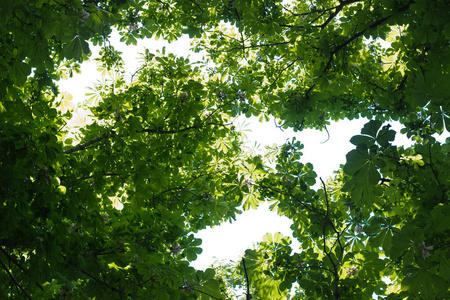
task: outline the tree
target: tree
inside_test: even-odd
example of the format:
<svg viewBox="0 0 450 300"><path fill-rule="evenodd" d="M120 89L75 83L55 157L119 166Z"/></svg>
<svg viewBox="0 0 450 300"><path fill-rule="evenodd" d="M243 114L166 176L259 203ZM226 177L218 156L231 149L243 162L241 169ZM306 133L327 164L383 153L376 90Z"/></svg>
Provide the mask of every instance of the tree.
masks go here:
<svg viewBox="0 0 450 300"><path fill-rule="evenodd" d="M229 299L237 289L243 288L247 299L360 299L378 296L390 299L450 299L449 206L449 141L440 144L433 135L449 131L449 5L447 1L320 1L284 3L277 1L143 1L21 0L7 2L1 7L0 46L2 57L0 77L1 216L0 223L0 291L3 298L72 299L104 298L131 299ZM241 151L241 136L229 121L239 114L276 118L280 127L325 129L330 120L365 117L371 119L351 141L356 148L348 153L346 164L326 181L315 173L311 164L301 162L302 144L295 139L262 157ZM269 235L254 249L247 250L242 261L198 271L188 265L201 253L201 242L192 235L199 230L234 218L242 209L256 208L261 201L273 201L273 209L293 220L293 235L301 244L301 249L291 249L290 239L279 234ZM115 80L97 88L98 101L85 104L95 120L74 133L65 126L72 114L61 107L56 81L77 71L90 54L88 41L103 47L98 62L105 72L116 73ZM185 33L195 39L194 51L206 50L205 69L172 55L144 53L142 65L129 85L122 79L120 54L107 42L114 26L128 45L140 38L157 37L173 40ZM382 122L394 120L406 126L401 130L416 142L409 148L392 146L396 132Z"/></svg>

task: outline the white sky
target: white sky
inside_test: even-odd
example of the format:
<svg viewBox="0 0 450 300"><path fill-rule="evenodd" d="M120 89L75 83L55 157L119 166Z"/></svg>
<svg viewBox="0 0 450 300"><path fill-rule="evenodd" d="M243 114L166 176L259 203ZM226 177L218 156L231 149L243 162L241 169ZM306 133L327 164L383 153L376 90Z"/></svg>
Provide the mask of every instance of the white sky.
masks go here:
<svg viewBox="0 0 450 300"><path fill-rule="evenodd" d="M326 142L328 137L327 133L310 130L305 130L300 133L295 133L291 130L282 131L274 126L274 122L260 123L251 119L246 127L252 131L245 131L249 141L249 146L256 142L260 144L262 149L266 145L276 144L281 145L289 138L294 136L304 144L302 163L312 162L318 176L325 180L346 161L344 156L354 147L349 141L352 136L358 134L367 120L342 121L331 124L328 128L330 139ZM273 233L280 232L284 235L292 236L290 228L292 222L288 219L268 210L269 205L264 203L256 210L247 211L237 217L236 221L231 224L227 223L217 227L199 232L196 236L203 239L203 252L192 265L197 268L207 268L216 258L220 260L238 260L245 250L262 240L263 235L269 232ZM116 33L110 42L115 48L123 53L126 73L126 80L130 81L131 76L139 67L137 60L145 47L154 53L166 45L166 53L171 52L177 55L184 56L189 53L189 39L185 37L171 44L163 41L145 40L139 40L137 46L128 46L119 42L119 38ZM75 74L73 78L59 82L60 89L72 93L75 103L83 102L86 98L87 87L92 87L101 77L94 62L87 62L82 65L82 74ZM396 124L392 124L397 133L396 144L411 144L406 138L400 138L399 130L400 126ZM191 56L191 61L202 58L197 53ZM98 50L93 49L92 59L96 57Z"/></svg>

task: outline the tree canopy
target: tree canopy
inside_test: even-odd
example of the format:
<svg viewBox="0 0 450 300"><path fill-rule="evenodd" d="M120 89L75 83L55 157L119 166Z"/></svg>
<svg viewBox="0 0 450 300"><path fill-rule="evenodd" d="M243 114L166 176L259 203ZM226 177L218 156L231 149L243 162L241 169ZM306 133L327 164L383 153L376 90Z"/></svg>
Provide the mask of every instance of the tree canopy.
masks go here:
<svg viewBox="0 0 450 300"><path fill-rule="evenodd" d="M5 0L0 7L0 216L0 298L11 299L238 299L242 290L245 299L450 299L450 205L450 144L437 141L435 137L450 130L450 73L450 3L443 0L321 0L282 2L275 0L189 0L173 1L113 0ZM354 146L341 168L328 180L301 159L303 143L293 139L261 156L242 150L243 135L231 124L235 116L274 117L279 128L326 130L332 120L368 118L366 125L350 141ZM274 211L293 220L293 236L301 245L299 249L291 248L291 238L269 233L255 248L246 250L241 261L227 263L198 271L189 265L203 250L194 232L232 220L243 210L255 208L263 201L270 201ZM83 105L94 121L76 130L67 125L73 114L57 87L58 80L72 76L91 55L90 44L101 46L98 67L112 79L94 87L95 96ZM143 52L141 66L128 84L124 78L122 58L109 41L114 27L127 45L151 37L173 41L187 33L192 39L192 50L206 53L201 65L171 54ZM388 123L396 120L404 126L401 131L414 141L411 147L393 146L396 134Z"/></svg>

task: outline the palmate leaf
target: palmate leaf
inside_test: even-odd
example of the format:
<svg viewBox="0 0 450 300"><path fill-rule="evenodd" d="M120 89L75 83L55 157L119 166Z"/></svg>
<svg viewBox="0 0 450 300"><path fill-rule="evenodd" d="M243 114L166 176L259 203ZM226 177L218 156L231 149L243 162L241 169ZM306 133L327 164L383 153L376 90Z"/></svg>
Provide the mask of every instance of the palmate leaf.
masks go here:
<svg viewBox="0 0 450 300"><path fill-rule="evenodd" d="M89 47L88 43L78 35L77 34L74 38L63 47L62 52L65 58L70 59L72 59L81 60L82 54L88 54L90 50Z"/></svg>
<svg viewBox="0 0 450 300"><path fill-rule="evenodd" d="M394 130L390 130L389 127L390 126L384 126L378 133L376 139L377 143L383 147L388 147L392 141L394 141L396 133Z"/></svg>
<svg viewBox="0 0 450 300"><path fill-rule="evenodd" d="M222 298L222 294L220 290L220 284L217 280L211 279L209 279L200 286L196 288L196 290L200 291L201 295L200 294L200 299L220 299Z"/></svg>
<svg viewBox="0 0 450 300"><path fill-rule="evenodd" d="M351 176L355 175L356 173L366 166L367 163L370 162L371 158L367 147L364 143L356 147L356 149L351 151L346 155L347 161L343 169L345 173Z"/></svg>
<svg viewBox="0 0 450 300"><path fill-rule="evenodd" d="M344 172L349 175L354 177L352 178L354 186L355 185L363 184L367 182L373 185L377 184L381 177L380 173L378 171L374 162L374 154L363 144L358 146L356 150L350 151L347 155L347 162L344 168Z"/></svg>
<svg viewBox="0 0 450 300"><path fill-rule="evenodd" d="M377 133L382 124L382 122L378 120L370 120L369 122L365 124L361 131L361 133L372 137L376 139Z"/></svg>
<svg viewBox="0 0 450 300"><path fill-rule="evenodd" d="M218 6L206 0L199 4L186 0L166 3L145 1L78 1L16 0L2 6L0 81L0 154L0 216L0 258L7 267L0 267L0 299L25 298L21 286L35 299L103 299L107 298L154 299L238 299L220 294L220 288L241 290L246 287L242 263L232 272L229 266L218 283L212 269L196 272L189 262L197 258L202 246L190 234L233 218L237 209L257 207L259 202L273 199L280 213L292 219L295 237L301 242L301 251L292 255L289 238L276 234L266 238L255 250L248 251L245 257L253 299L286 299L288 290L292 299L367 299L374 298L449 299L448 282L450 275L448 244L448 147L424 144L423 150L390 147L396 133L382 123L392 118L423 134L449 129L448 96L448 1L374 1L299 1L284 7L277 1L224 1ZM153 35L173 41L184 32L196 37L195 51L206 51L205 62L192 67L163 54L155 59L148 54L131 87L117 79L109 97L109 81L98 88L95 115L91 123L90 113L75 115L67 129L81 129L68 137L63 126L69 117L53 113L57 92L49 78L59 78L77 69L75 60L82 60L89 51L87 41L107 45L112 28L119 28L128 44ZM334 184L328 183L319 192L313 191L316 176L311 167L300 162L300 148L293 144L277 163L277 175L263 159L248 161L250 166L243 172L239 141L225 120L243 113L249 115L271 114L281 128L323 128L331 120L363 116L375 119L366 124L360 134L350 139L356 148L348 154L345 169L334 180L336 192L325 194ZM353 250L344 239L357 222L365 231L354 236ZM404 291L386 289L382 279L389 275L395 288L403 281ZM431 256L423 260L420 246L425 240ZM358 275L345 276L347 266L358 266ZM242 187L241 172L256 183ZM397 31L388 38L389 46L379 45L390 29ZM241 102L236 97L238 91L246 93ZM38 138L46 131L54 138ZM378 184L381 174L387 179ZM383 220L371 223L370 217ZM70 106L63 103L62 112Z"/></svg>
<svg viewBox="0 0 450 300"><path fill-rule="evenodd" d="M365 124L363 129L361 131L361 135L356 135L351 138L350 142L356 146L364 144L368 147L371 147L376 141L380 146L384 147L388 147L395 138L396 131L390 129L389 125L384 126L380 131L379 129L381 125L381 121L375 120L371 120L369 123Z"/></svg>
<svg viewBox="0 0 450 300"><path fill-rule="evenodd" d="M373 202L378 190L371 188L376 186L381 179L381 175L378 169L383 167L387 164L380 158L379 153L390 146L395 137L395 131L389 129L389 125L385 126L380 130L382 122L377 120L372 120L365 124L361 131L361 135L357 135L351 138L350 142L357 146L356 149L349 152L346 157L347 161L343 168L344 173L351 176L351 179L345 183L341 190L344 192L351 192L353 201L359 201L362 199L369 199L369 203ZM381 146L377 146L376 143Z"/></svg>
<svg viewBox="0 0 450 300"><path fill-rule="evenodd" d="M355 135L357 136L353 136L350 140L351 143L357 146L363 144L373 144L374 140L375 140L374 137L373 137L366 135Z"/></svg>
<svg viewBox="0 0 450 300"><path fill-rule="evenodd" d="M13 65L13 67L10 72L10 76L12 80L17 82L19 85L23 84L26 80L31 71L31 68L27 63L23 62L18 62Z"/></svg>
<svg viewBox="0 0 450 300"><path fill-rule="evenodd" d="M437 275L432 273L426 269L415 269L411 272L402 280L401 286L402 290L407 291L411 297L416 297L420 294L422 299L428 300L429 299L436 299L436 292L439 291L445 290L447 286L445 280L441 277Z"/></svg>
<svg viewBox="0 0 450 300"><path fill-rule="evenodd" d="M351 192L351 196L352 200L358 203L363 200L370 206L375 200L377 193L375 184L376 185L381 178L380 174L377 170L372 162L368 160L365 160L364 164L354 173L352 178L347 182L344 185L341 189L342 192ZM357 165L355 168L359 167Z"/></svg>

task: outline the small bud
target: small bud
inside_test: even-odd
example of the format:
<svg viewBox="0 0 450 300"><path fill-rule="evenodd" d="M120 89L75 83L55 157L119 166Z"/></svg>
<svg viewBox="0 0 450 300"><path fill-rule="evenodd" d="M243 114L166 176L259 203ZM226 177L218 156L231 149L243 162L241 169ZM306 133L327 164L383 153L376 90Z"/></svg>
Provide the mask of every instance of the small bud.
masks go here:
<svg viewBox="0 0 450 300"><path fill-rule="evenodd" d="M109 221L109 217L108 214L104 213L102 213L100 214L102 218L103 218L105 223L107 223Z"/></svg>
<svg viewBox="0 0 450 300"><path fill-rule="evenodd" d="M225 96L225 94L223 90L219 90L218 94L217 92L217 96L220 100L221 99Z"/></svg>
<svg viewBox="0 0 450 300"><path fill-rule="evenodd" d="M90 15L90 13L85 10L83 10L82 13L80 20L80 22L86 24Z"/></svg>
<svg viewBox="0 0 450 300"><path fill-rule="evenodd" d="M182 104L184 103L188 100L188 96L189 96L186 92L182 92L181 94L180 92L179 98Z"/></svg>
<svg viewBox="0 0 450 300"><path fill-rule="evenodd" d="M243 186L247 186L245 187L249 188L253 185L253 181L252 183L251 179L248 178L244 180L243 185Z"/></svg>
<svg viewBox="0 0 450 300"><path fill-rule="evenodd" d="M181 248L179 244L178 243L174 243L170 248L170 252L174 255L178 255L181 251Z"/></svg>
<svg viewBox="0 0 450 300"><path fill-rule="evenodd" d="M139 27L139 24L135 23L136 24L132 24L128 26L129 31L134 31L138 29L139 29L140 25Z"/></svg>
<svg viewBox="0 0 450 300"><path fill-rule="evenodd" d="M134 263L138 263L143 262L139 259L138 255L134 255L134 256L131 260L130 262L136 264Z"/></svg>
<svg viewBox="0 0 450 300"><path fill-rule="evenodd" d="M239 100L240 102L244 102L247 98L247 97L245 92L242 92L238 93Z"/></svg>
<svg viewBox="0 0 450 300"><path fill-rule="evenodd" d="M355 266L351 266L353 267L347 269L347 275L350 276L355 276L358 272L358 271Z"/></svg>
<svg viewBox="0 0 450 300"><path fill-rule="evenodd" d="M358 225L356 226L355 227L355 233L357 234L364 233L363 227Z"/></svg>
<svg viewBox="0 0 450 300"><path fill-rule="evenodd" d="M429 257L430 255L429 251L433 250L433 246L426 246L425 242L423 242L419 244L420 249L421 247L422 255L423 259L425 259Z"/></svg>
<svg viewBox="0 0 450 300"><path fill-rule="evenodd" d="M81 234L81 228L79 227L78 226L76 223L72 223L69 228L70 231L72 232Z"/></svg>

